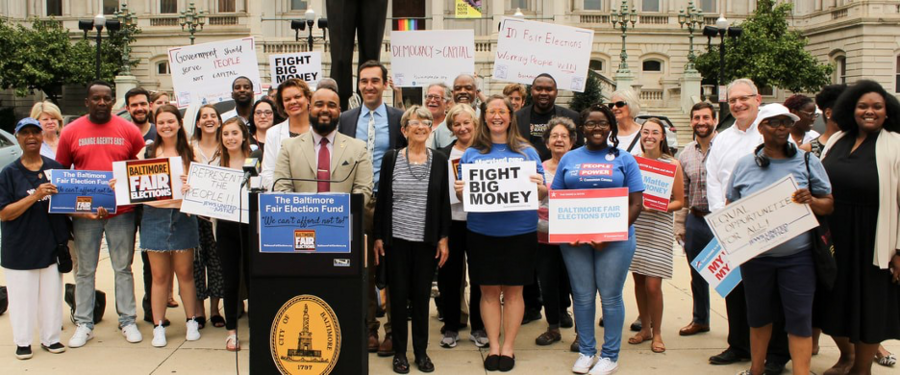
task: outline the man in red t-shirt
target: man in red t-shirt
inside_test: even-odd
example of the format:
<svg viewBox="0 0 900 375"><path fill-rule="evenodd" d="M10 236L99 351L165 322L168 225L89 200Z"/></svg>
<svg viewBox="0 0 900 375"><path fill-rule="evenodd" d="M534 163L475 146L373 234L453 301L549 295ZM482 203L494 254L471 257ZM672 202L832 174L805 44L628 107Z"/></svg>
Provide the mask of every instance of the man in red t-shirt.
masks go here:
<svg viewBox="0 0 900 375"><path fill-rule="evenodd" d="M133 206L118 206L116 214L95 219L80 217L73 218L75 245L78 261L76 276L76 304L75 319L78 326L75 333L68 343L73 348L81 347L92 338L94 301L95 275L99 257L100 242L105 232L111 261L115 273L116 307L119 314L119 324L127 341L134 343L142 341L142 336L135 323L136 313L133 276L131 268L134 250L135 220ZM88 109L88 115L80 118L67 126L60 137L56 156L58 162L66 168L74 166L76 170L112 171L112 162L135 159L145 143L140 132L133 124L111 114L114 99L112 87L108 83L97 81L88 85L88 96L85 102Z"/></svg>

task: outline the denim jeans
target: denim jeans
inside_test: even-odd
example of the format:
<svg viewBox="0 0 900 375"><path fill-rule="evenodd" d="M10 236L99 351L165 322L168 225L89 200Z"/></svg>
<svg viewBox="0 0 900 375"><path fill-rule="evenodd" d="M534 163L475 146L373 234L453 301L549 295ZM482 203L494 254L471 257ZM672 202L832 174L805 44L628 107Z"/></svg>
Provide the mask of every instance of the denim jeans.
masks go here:
<svg viewBox="0 0 900 375"><path fill-rule="evenodd" d="M595 250L589 245L581 245L576 247L566 244L561 245L562 255L568 271L573 295L573 306L581 354L591 356L596 354L595 321L596 302L595 297L598 291L600 295L605 326L601 357L617 361L620 349L625 315L625 308L622 297L624 285L636 246L633 234L625 241L611 242L602 250Z"/></svg>
<svg viewBox="0 0 900 375"><path fill-rule="evenodd" d="M75 317L76 323L93 329L93 314L95 298L95 276L98 263L102 236L105 232L111 262L115 275L115 297L120 326L124 327L135 323L136 312L133 275L131 267L134 255L135 216L132 211L108 219L96 220L77 218L73 219L76 252L79 261L75 276L76 282L76 306Z"/></svg>
<svg viewBox="0 0 900 375"><path fill-rule="evenodd" d="M688 213L686 218L685 243L684 247L688 264L701 253L705 247L714 237L709 227L704 219L698 217L691 213ZM692 322L698 324L709 325L710 299L709 285L706 281L693 267L689 267L691 274L691 288L693 300L693 315Z"/></svg>

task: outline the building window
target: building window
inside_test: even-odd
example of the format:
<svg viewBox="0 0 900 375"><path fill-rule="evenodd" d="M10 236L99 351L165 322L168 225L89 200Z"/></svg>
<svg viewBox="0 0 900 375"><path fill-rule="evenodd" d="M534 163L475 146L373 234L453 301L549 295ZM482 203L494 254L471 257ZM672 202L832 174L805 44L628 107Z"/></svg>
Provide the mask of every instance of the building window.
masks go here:
<svg viewBox="0 0 900 375"><path fill-rule="evenodd" d="M602 72L604 69L604 61L602 60L591 60L589 66L590 69L598 72Z"/></svg>
<svg viewBox="0 0 900 375"><path fill-rule="evenodd" d="M840 56L835 58L836 68L835 70L836 74L836 78L835 83L842 84L846 84L846 56Z"/></svg>
<svg viewBox="0 0 900 375"><path fill-rule="evenodd" d="M304 0L291 0L291 10L304 10L308 9L308 1Z"/></svg>
<svg viewBox="0 0 900 375"><path fill-rule="evenodd" d="M662 72L662 62L657 60L645 60L642 64L642 71L647 72Z"/></svg>
<svg viewBox="0 0 900 375"><path fill-rule="evenodd" d="M701 8L701 10L705 13L715 13L717 12L716 8L717 2L716 0L703 0L700 2Z"/></svg>
<svg viewBox="0 0 900 375"><path fill-rule="evenodd" d="M518 8L522 10L526 10L530 9L530 0L510 0L510 10L514 10Z"/></svg>
<svg viewBox="0 0 900 375"><path fill-rule="evenodd" d="M158 75L167 75L171 74L169 67L168 61L161 61L156 64L156 71Z"/></svg>
<svg viewBox="0 0 900 375"><path fill-rule="evenodd" d="M160 0L160 14L173 14L177 13L177 0Z"/></svg>
<svg viewBox="0 0 900 375"><path fill-rule="evenodd" d="M597 10L595 11L603 10L602 7L602 0L584 0L584 10Z"/></svg>
<svg viewBox="0 0 900 375"><path fill-rule="evenodd" d="M660 0L643 0L642 4L642 8L641 10L645 12L660 12Z"/></svg>
<svg viewBox="0 0 900 375"><path fill-rule="evenodd" d="M235 0L218 0L218 12L223 13L231 13L235 12Z"/></svg>
<svg viewBox="0 0 900 375"><path fill-rule="evenodd" d="M46 16L62 16L62 0L47 0L46 11Z"/></svg>
<svg viewBox="0 0 900 375"><path fill-rule="evenodd" d="M106 15L111 15L115 13L118 9L119 5L119 1L117 0L103 0L103 13Z"/></svg>

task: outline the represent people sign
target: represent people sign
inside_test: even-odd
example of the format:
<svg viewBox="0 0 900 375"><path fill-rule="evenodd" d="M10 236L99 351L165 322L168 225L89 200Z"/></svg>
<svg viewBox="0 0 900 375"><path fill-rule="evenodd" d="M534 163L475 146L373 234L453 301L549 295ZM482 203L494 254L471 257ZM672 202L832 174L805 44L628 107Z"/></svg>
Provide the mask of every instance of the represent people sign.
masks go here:
<svg viewBox="0 0 900 375"><path fill-rule="evenodd" d="M278 253L349 253L351 233L350 212L350 195L334 193L317 194L279 193L259 194L259 252Z"/></svg>
<svg viewBox="0 0 900 375"><path fill-rule="evenodd" d="M554 243L588 242L619 241L627 240L629 232L628 223L628 188L611 188L609 189L553 190L549 191L549 242Z"/></svg>
<svg viewBox="0 0 900 375"><path fill-rule="evenodd" d="M469 29L466 30L404 31L391 31L391 61L394 84L400 87L424 87L431 83L442 82L450 86L457 75L465 73L471 74L475 71L474 64L475 60L474 31Z"/></svg>
<svg viewBox="0 0 900 375"><path fill-rule="evenodd" d="M665 212L668 211L668 206L672 193L677 168L675 164L639 157L635 157L641 171L642 176L645 189L643 193L643 204L647 208Z"/></svg>
<svg viewBox="0 0 900 375"><path fill-rule="evenodd" d="M259 95L262 89L255 46L253 37L229 40L171 48L168 51L170 70L178 107L184 108L197 101L201 104L216 103L224 100L231 99L232 83L237 77L244 76L252 81L255 93Z"/></svg>
<svg viewBox="0 0 900 375"><path fill-rule="evenodd" d="M126 205L157 201L182 199L182 185L183 165L181 157L174 157L170 158L162 158L113 162L113 175L116 180L115 189L116 204L121 205Z"/></svg>
<svg viewBox="0 0 900 375"><path fill-rule="evenodd" d="M539 204L537 185L530 181L530 176L536 174L536 165L534 161L519 161L484 164L462 164L462 178L465 182L463 193L463 206L465 212L497 212L531 210L538 210Z"/></svg>
<svg viewBox="0 0 900 375"><path fill-rule="evenodd" d="M269 60L270 72L272 79L272 87L276 87L287 79L297 78L306 82L311 87L315 87L322 78L321 52L315 51L314 52L281 54L275 54L269 55Z"/></svg>
<svg viewBox="0 0 900 375"><path fill-rule="evenodd" d="M713 288L724 298L742 281L742 277L739 267L729 262L728 255L720 245L717 239L713 238L711 242L691 261L691 265L709 284Z"/></svg>
<svg viewBox="0 0 900 375"><path fill-rule="evenodd" d="M819 225L809 205L794 203L791 197L798 187L793 175L788 175L775 183L708 215L705 218L713 233L727 253L729 261L734 265L740 265L756 256L816 227Z"/></svg>
<svg viewBox="0 0 900 375"><path fill-rule="evenodd" d="M58 193L50 196L49 213L54 214L89 213L97 213L98 208L102 207L111 213L116 213L116 199L115 194L109 185L109 181L113 178L113 173L108 171L70 170L46 170L48 180L57 187Z"/></svg>
<svg viewBox="0 0 900 375"><path fill-rule="evenodd" d="M241 170L209 165L198 163L192 163L188 175L188 184L191 188L184 194L181 208L181 212L210 217L235 222L249 223L248 210L249 205L247 190L241 187L245 173Z"/></svg>
<svg viewBox="0 0 900 375"><path fill-rule="evenodd" d="M591 30L515 18L505 17L501 22L494 65L493 78L501 80L526 84L531 84L537 75L547 73L553 76L559 88L583 93L585 86L593 43L594 32Z"/></svg>

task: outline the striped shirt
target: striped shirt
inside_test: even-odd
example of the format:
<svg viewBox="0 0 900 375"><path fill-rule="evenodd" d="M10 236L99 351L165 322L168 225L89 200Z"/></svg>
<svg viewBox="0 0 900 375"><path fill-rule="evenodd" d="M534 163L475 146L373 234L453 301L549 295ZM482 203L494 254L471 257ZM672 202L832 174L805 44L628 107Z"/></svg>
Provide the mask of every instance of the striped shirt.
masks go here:
<svg viewBox="0 0 900 375"><path fill-rule="evenodd" d="M393 193L392 232L394 237L413 242L424 242L424 236L428 189L432 158L432 151L427 149L427 162L423 164L409 164L405 153L398 152L392 177Z"/></svg>
<svg viewBox="0 0 900 375"><path fill-rule="evenodd" d="M712 139L706 153L702 152L700 145L696 140L687 145L678 158L681 163L684 177L684 184L686 188L688 208L693 208L702 212L709 212L709 206L707 196L707 175L706 160L712 147Z"/></svg>

